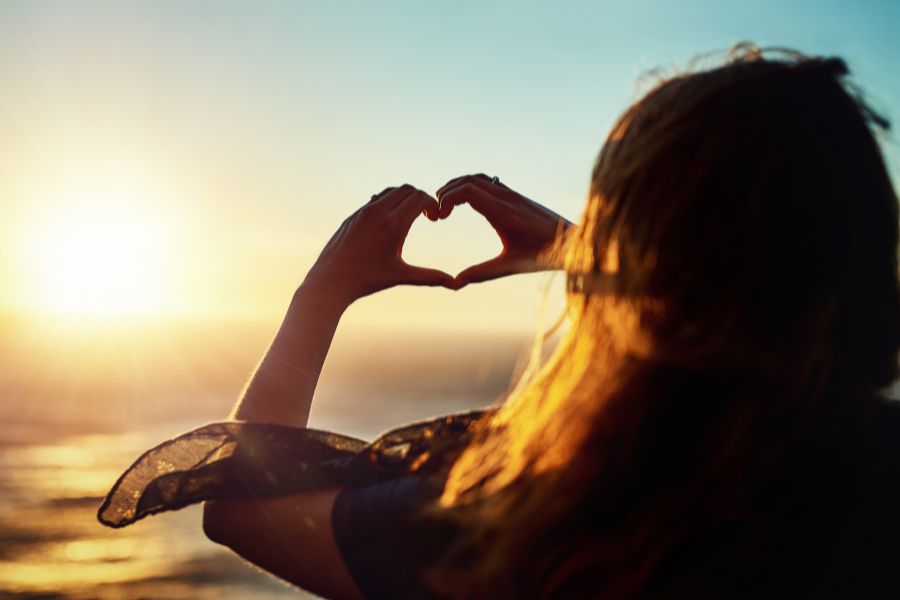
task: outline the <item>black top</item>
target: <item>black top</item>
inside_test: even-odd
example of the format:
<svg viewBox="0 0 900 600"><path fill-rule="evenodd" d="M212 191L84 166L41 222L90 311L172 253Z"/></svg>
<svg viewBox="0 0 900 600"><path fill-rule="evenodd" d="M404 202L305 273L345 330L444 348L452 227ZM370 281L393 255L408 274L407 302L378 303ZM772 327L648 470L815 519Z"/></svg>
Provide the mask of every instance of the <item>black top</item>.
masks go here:
<svg viewBox="0 0 900 600"><path fill-rule="evenodd" d="M438 481L424 476L412 475L360 488L346 488L338 496L333 507L332 522L335 539L341 554L357 585L366 597L392 599L400 598L421 599L437 597L424 582L424 569L436 564L457 533L449 524L439 523L422 514L423 508L435 501L442 488Z"/></svg>

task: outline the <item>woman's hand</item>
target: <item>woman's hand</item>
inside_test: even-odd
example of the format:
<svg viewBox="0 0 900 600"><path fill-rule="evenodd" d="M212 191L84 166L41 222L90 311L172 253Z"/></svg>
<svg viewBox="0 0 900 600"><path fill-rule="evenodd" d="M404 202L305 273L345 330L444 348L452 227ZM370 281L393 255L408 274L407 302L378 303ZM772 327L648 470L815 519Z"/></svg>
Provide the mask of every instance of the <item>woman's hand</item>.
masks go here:
<svg viewBox="0 0 900 600"><path fill-rule="evenodd" d="M437 195L440 202L438 217L442 220L450 215L454 206L466 203L485 217L497 233L503 245L503 249L497 257L466 269L456 276L456 286L461 287L469 283L485 281L513 274L553 269L559 267L542 258L542 252L552 245L560 234L572 224L558 214L512 190L497 180L481 174L460 177L452 180L438 190Z"/></svg>
<svg viewBox="0 0 900 600"><path fill-rule="evenodd" d="M438 270L407 265L401 258L402 247L413 222L422 212L434 222L438 217L438 205L434 198L406 183L399 187L390 187L372 197L370 201L346 219L324 248L301 287L324 293L333 301L347 305L359 298L401 284L432 286L457 287L453 276Z"/></svg>

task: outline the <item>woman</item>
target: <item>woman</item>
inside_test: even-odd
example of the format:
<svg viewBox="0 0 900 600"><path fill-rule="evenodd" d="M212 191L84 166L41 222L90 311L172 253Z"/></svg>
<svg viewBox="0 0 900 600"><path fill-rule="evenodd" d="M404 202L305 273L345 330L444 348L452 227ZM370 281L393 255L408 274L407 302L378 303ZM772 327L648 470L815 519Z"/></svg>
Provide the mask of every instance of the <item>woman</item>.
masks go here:
<svg viewBox="0 0 900 600"><path fill-rule="evenodd" d="M880 394L899 374L898 202L871 129L888 127L843 80L848 71L842 61L740 48L723 67L669 78L628 109L613 129L596 162L587 206L577 227L487 176L462 176L438 190L436 200L409 186L386 189L344 222L298 290L282 326L232 416L234 423L211 426L149 452L120 481L101 511L101 521L120 526L150 513L205 499L206 534L272 573L327 597L762 597L897 597L894 561L900 549L900 442L897 409ZM303 429L316 381L342 311L359 298L398 284L455 287L559 265L567 272L570 327L550 361L498 409L416 425L390 433L372 444ZM488 219L504 241L501 256L453 276L406 265L398 254L415 217L446 218L459 203L468 203ZM160 463L191 447L203 449L202 460Z"/></svg>

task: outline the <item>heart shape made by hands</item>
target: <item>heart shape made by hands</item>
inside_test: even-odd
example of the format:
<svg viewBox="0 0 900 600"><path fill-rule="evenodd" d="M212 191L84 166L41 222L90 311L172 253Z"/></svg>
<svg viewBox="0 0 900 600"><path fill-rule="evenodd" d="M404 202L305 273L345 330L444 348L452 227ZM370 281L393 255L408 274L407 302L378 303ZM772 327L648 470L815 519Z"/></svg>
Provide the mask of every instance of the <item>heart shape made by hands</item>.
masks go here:
<svg viewBox="0 0 900 600"><path fill-rule="evenodd" d="M403 246L402 255L403 260L412 265L439 269L451 275L455 276L466 268L497 256L502 250L502 244L497 234L484 217L464 204L455 207L448 218L437 221L431 221L422 215L413 224Z"/></svg>

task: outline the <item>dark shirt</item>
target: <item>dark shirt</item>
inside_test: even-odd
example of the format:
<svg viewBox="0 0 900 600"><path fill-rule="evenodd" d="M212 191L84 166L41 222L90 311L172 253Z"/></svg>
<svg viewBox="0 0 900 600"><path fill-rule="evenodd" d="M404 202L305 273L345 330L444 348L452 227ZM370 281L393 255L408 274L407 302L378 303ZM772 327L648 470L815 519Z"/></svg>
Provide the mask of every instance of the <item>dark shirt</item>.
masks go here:
<svg viewBox="0 0 900 600"><path fill-rule="evenodd" d="M338 496L333 507L332 520L334 535L341 554L357 585L367 598L399 598L420 599L437 597L424 582L423 569L436 564L457 533L452 526L429 519L422 514L422 509L437 498L441 491L441 485L433 479L423 476L412 475L358 488L346 488Z"/></svg>

